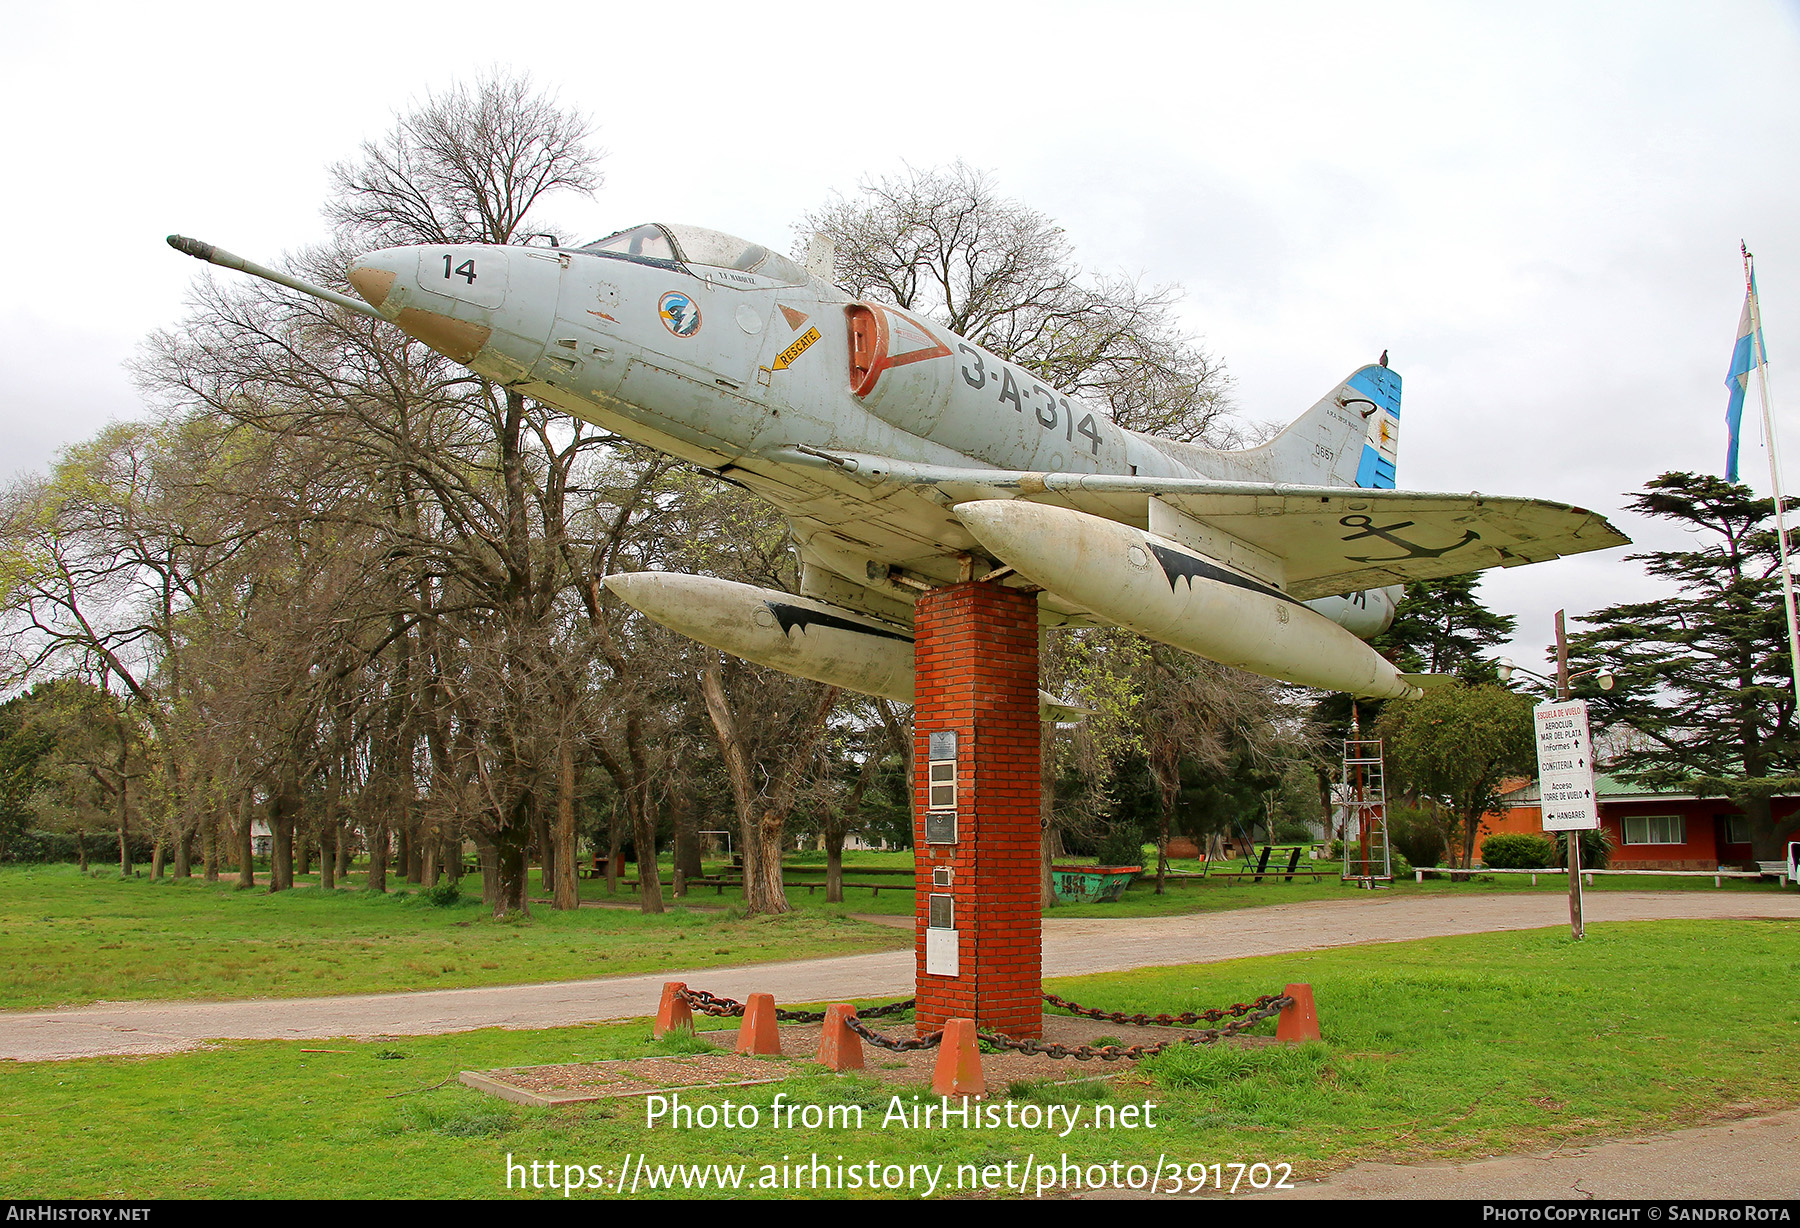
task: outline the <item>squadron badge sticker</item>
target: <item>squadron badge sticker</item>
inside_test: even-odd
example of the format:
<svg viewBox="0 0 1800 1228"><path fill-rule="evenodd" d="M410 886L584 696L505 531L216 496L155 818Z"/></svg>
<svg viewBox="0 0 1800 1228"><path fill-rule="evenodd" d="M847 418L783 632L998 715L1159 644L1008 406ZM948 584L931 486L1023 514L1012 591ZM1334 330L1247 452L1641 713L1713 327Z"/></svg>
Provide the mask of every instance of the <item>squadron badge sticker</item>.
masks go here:
<svg viewBox="0 0 1800 1228"><path fill-rule="evenodd" d="M660 318L667 329L676 336L685 338L694 336L700 328L701 318L699 309L687 294L679 291L669 291L662 296L659 306Z"/></svg>

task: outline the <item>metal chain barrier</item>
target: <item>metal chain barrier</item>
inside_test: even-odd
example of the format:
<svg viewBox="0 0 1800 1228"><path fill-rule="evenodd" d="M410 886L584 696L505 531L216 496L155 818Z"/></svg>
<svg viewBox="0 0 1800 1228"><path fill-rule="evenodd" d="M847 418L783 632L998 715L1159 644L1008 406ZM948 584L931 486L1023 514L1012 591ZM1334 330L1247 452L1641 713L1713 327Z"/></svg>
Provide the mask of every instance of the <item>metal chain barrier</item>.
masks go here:
<svg viewBox="0 0 1800 1228"><path fill-rule="evenodd" d="M1161 1014L1153 1015L1141 1014L1129 1015L1119 1012L1106 1012L1082 1006L1053 994L1045 993L1042 999L1048 1004L1088 1018L1133 1026L1187 1027L1200 1022L1215 1023L1230 1018L1242 1017L1250 1012L1261 1010L1281 999L1279 995L1265 995L1252 1003L1237 1003L1225 1008L1188 1012L1178 1015Z"/></svg>
<svg viewBox="0 0 1800 1228"><path fill-rule="evenodd" d="M1295 999L1283 994L1266 994L1251 1003L1235 1003L1228 1007L1180 1014L1130 1015L1087 1008L1052 994L1044 994L1044 1002L1085 1017L1133 1026L1187 1026L1197 1022L1224 1022L1222 1027L1202 1029L1153 1043L1133 1045L1071 1045L1012 1037L1001 1033L977 1032L978 1038L992 1048L1058 1059L1132 1061L1154 1056L1175 1045L1207 1045L1250 1030L1255 1024L1276 1016ZM917 999L907 999L848 1016L845 1026L862 1039L889 1052L911 1052L939 1047L943 1029L915 1038L891 1038L868 1027L861 1019L895 1015L914 1008ZM684 995L689 1007L713 1016L743 1016L746 1004L689 988ZM826 1013L776 1010L779 1022L822 1022Z"/></svg>
<svg viewBox="0 0 1800 1228"><path fill-rule="evenodd" d="M712 1016L741 1017L746 1009L745 1003L714 995L702 990L685 989L684 999L690 1008ZM862 1017L876 1018L898 1014L913 1008L916 999L908 999L858 1012ZM826 1012L790 1011L777 1008L776 1015L778 1022L801 1023L815 1023L824 1021Z"/></svg>
<svg viewBox="0 0 1800 1228"><path fill-rule="evenodd" d="M891 1052L908 1052L938 1047L942 1043L943 1029L916 1038L893 1038L874 1031L863 1024L857 1016L851 1015L845 1021L845 1025L860 1038Z"/></svg>
<svg viewBox="0 0 1800 1228"><path fill-rule="evenodd" d="M1097 1058L1105 1061L1138 1060L1156 1055L1175 1044L1207 1045L1247 1031L1257 1023L1276 1016L1294 1000L1289 996L1267 995L1255 1005L1235 1004L1244 1007L1244 1014L1216 1029L1206 1029L1153 1043L1127 1046L1109 1045L1099 1046L1085 1045L1073 1046L1012 1037L997 1033L978 1032L978 1038L993 1047L1027 1054L1089 1061Z"/></svg>

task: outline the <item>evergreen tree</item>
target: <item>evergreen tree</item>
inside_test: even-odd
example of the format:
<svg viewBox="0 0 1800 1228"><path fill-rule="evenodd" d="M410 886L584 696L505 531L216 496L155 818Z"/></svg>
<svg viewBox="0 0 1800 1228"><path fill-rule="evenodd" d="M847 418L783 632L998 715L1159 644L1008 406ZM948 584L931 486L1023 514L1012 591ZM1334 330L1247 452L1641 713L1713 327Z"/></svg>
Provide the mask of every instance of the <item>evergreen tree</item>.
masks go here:
<svg viewBox="0 0 1800 1228"><path fill-rule="evenodd" d="M1629 505L1632 510L1675 522L1698 538L1693 549L1627 556L1678 588L1672 596L1608 607L1578 620L1593 627L1571 638L1571 655L1610 667L1619 680L1613 690L1589 695L1596 725L1636 730L1610 764L1614 770L1646 786L1728 798L1748 816L1754 856L1760 861L1782 859L1784 842L1800 824L1794 818L1772 819L1770 798L1800 791L1794 724L1794 696L1772 499L1756 499L1747 487L1706 475L1672 472L1656 477Z"/></svg>
<svg viewBox="0 0 1800 1228"><path fill-rule="evenodd" d="M1516 618L1496 613L1483 606L1475 591L1481 577L1474 573L1407 584L1391 627L1371 642L1375 648L1406 672L1453 675L1470 684L1496 683L1495 666L1482 652L1507 641L1515 630Z"/></svg>

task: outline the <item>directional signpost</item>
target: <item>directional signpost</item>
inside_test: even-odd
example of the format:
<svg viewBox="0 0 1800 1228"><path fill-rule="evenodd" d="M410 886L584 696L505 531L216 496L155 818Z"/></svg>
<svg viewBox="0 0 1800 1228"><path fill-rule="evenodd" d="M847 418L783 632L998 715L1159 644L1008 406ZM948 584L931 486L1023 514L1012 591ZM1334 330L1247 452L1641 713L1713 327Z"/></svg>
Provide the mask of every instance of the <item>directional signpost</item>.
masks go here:
<svg viewBox="0 0 1800 1228"><path fill-rule="evenodd" d="M1584 701L1563 699L1538 704L1534 710L1542 822L1543 830L1574 833L1599 827L1587 706ZM1569 835L1571 931L1575 938L1584 937L1578 835Z"/></svg>

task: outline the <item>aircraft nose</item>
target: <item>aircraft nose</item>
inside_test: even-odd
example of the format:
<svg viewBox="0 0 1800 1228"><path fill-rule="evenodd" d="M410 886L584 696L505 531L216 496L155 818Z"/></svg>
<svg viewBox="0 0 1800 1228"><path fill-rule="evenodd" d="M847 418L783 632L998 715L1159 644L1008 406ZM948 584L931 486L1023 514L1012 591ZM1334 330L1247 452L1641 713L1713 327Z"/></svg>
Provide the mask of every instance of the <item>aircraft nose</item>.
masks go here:
<svg viewBox="0 0 1800 1228"><path fill-rule="evenodd" d="M505 286L505 258L494 249L408 246L378 250L351 260L346 279L371 306L409 335L459 363L469 364L493 337L493 315ZM420 271L428 266L435 271L441 260L447 276L428 286ZM449 274L458 267L467 270L466 280ZM478 260L481 272L479 280L475 269Z"/></svg>
<svg viewBox="0 0 1800 1228"><path fill-rule="evenodd" d="M395 251L389 250L372 253L354 259L349 266L347 277L353 288L374 308L381 310L392 290L398 275L398 262L394 259Z"/></svg>

